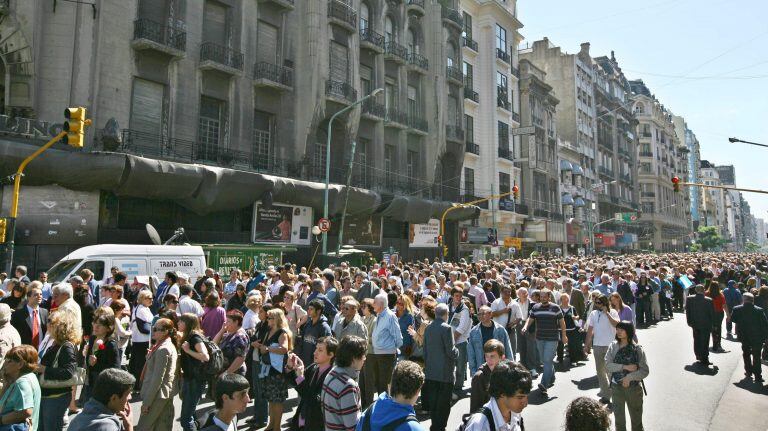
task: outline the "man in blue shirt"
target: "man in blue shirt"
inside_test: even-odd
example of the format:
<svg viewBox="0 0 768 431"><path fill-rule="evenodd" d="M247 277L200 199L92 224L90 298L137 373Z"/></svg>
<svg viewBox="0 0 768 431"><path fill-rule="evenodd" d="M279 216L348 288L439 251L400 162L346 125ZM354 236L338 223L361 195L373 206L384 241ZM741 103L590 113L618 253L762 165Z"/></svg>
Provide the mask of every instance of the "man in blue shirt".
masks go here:
<svg viewBox="0 0 768 431"><path fill-rule="evenodd" d="M726 339L732 339L732 313L734 308L742 304L742 293L736 286L735 280L729 280L727 286L723 291L723 295L725 296L726 305L725 309L726 313L726 326L727 332Z"/></svg>
<svg viewBox="0 0 768 431"><path fill-rule="evenodd" d="M609 276L606 274L601 275L601 283L594 287L604 296L608 296L615 291L612 287Z"/></svg>
<svg viewBox="0 0 768 431"><path fill-rule="evenodd" d="M373 349L367 353L364 369L365 385L365 403L374 400L368 395L379 394L387 391L396 361L398 350L403 344L402 333L396 315L388 307L388 301L387 294L382 292L374 298L374 310L377 316L371 336Z"/></svg>

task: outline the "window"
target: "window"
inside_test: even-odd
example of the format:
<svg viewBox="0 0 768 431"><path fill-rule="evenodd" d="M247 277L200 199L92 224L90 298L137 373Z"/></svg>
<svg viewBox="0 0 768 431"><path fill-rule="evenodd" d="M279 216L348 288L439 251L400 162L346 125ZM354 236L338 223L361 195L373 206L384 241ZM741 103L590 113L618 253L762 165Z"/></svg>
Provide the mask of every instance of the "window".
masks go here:
<svg viewBox="0 0 768 431"><path fill-rule="evenodd" d="M391 145L385 145L384 154L384 160L385 180L387 185L392 186L394 178L393 172L393 168L395 165L395 147Z"/></svg>
<svg viewBox="0 0 768 431"><path fill-rule="evenodd" d="M147 136L146 138L155 139L159 136L159 131L162 130L163 105L165 85L138 78L134 78L133 89L131 105L130 130L141 132L139 135L143 134L152 135L152 137ZM159 143L156 139L154 143Z"/></svg>
<svg viewBox="0 0 768 431"><path fill-rule="evenodd" d="M510 192L510 177L509 173L499 172L499 193L501 194Z"/></svg>
<svg viewBox="0 0 768 431"><path fill-rule="evenodd" d="M507 43L507 32L504 28L497 24L496 25L495 35L496 37L496 48L502 52L506 53L508 52Z"/></svg>
<svg viewBox="0 0 768 431"><path fill-rule="evenodd" d="M501 149L509 149L509 127L506 123L499 121L498 124L498 147Z"/></svg>
<svg viewBox="0 0 768 431"><path fill-rule="evenodd" d="M497 88L500 93L504 93L506 96L508 92L508 77L503 73L497 71Z"/></svg>
<svg viewBox="0 0 768 431"><path fill-rule="evenodd" d="M642 212L645 213L653 214L655 211L655 203L651 202L643 202L641 205Z"/></svg>
<svg viewBox="0 0 768 431"><path fill-rule="evenodd" d="M223 110L225 102L211 98L203 96L201 100L199 119L198 138L200 145L200 150L198 153L199 158L211 160L216 160L221 137Z"/></svg>
<svg viewBox="0 0 768 431"><path fill-rule="evenodd" d="M474 143L474 119L473 117L469 115L465 115L465 130L466 142L469 143Z"/></svg>
<svg viewBox="0 0 768 431"><path fill-rule="evenodd" d="M387 16L385 19L385 42L389 42L397 40L396 39L395 28L394 23L391 17Z"/></svg>
<svg viewBox="0 0 768 431"><path fill-rule="evenodd" d="M397 93L397 89L394 82L388 81L385 85L385 106L388 111L392 109L397 109L397 99L398 101Z"/></svg>
<svg viewBox="0 0 768 431"><path fill-rule="evenodd" d="M364 187L368 187L367 168L367 150L370 145L370 140L365 138L358 138L356 152L355 161L356 163L354 167L355 182Z"/></svg>
<svg viewBox="0 0 768 431"><path fill-rule="evenodd" d="M271 64L277 64L278 38L279 32L278 28L266 22L259 20L257 26L257 36L258 40L257 49L258 61L265 62Z"/></svg>
<svg viewBox="0 0 768 431"><path fill-rule="evenodd" d="M222 4L214 1L206 1L204 5L203 30L203 41L217 44L223 46L227 46L227 23L228 7Z"/></svg>
<svg viewBox="0 0 768 431"><path fill-rule="evenodd" d="M474 169L464 167L464 196L474 196L475 192L475 186Z"/></svg>
<svg viewBox="0 0 768 431"><path fill-rule="evenodd" d="M408 85L408 115L414 117L418 117L420 110L418 99L418 90L416 87Z"/></svg>
<svg viewBox="0 0 768 431"><path fill-rule="evenodd" d="M371 68L361 64L360 68L360 72L361 86L362 94L370 94L373 90L372 82L372 78L373 72Z"/></svg>
<svg viewBox="0 0 768 431"><path fill-rule="evenodd" d="M407 153L407 175L408 181L412 183L418 177L419 165L419 161L418 152L410 150Z"/></svg>
<svg viewBox="0 0 768 431"><path fill-rule="evenodd" d="M407 48L409 53L419 54L420 49L417 43L416 35L415 34L413 30L409 28L407 32Z"/></svg>
<svg viewBox="0 0 768 431"><path fill-rule="evenodd" d="M349 62L348 47L332 40L330 46L330 79L337 82L347 83L349 75Z"/></svg>
<svg viewBox="0 0 768 431"><path fill-rule="evenodd" d="M321 178L325 178L325 167L326 163L327 147L326 142L321 141L315 143L315 148L313 156L313 172L315 177Z"/></svg>
<svg viewBox="0 0 768 431"><path fill-rule="evenodd" d="M368 5L362 2L360 10L360 30L361 32L365 31L369 29L370 21L370 13Z"/></svg>
<svg viewBox="0 0 768 431"><path fill-rule="evenodd" d="M266 168L270 165L268 162L272 153L271 148L271 142L272 130L274 122L274 116L270 113L256 110L254 114L254 128L253 135L254 139L253 148L253 155L254 165Z"/></svg>
<svg viewBox="0 0 768 431"><path fill-rule="evenodd" d="M447 48L448 49L447 56L447 66L450 67L454 67L456 63L457 53L456 46L451 42L449 42Z"/></svg>
<svg viewBox="0 0 768 431"><path fill-rule="evenodd" d="M473 39L472 34L473 36L472 27L472 16L465 12L463 12L464 32L464 37L469 40Z"/></svg>
<svg viewBox="0 0 768 431"><path fill-rule="evenodd" d="M463 73L464 71L465 79L465 86L470 89L473 89L473 67L470 63L464 62Z"/></svg>

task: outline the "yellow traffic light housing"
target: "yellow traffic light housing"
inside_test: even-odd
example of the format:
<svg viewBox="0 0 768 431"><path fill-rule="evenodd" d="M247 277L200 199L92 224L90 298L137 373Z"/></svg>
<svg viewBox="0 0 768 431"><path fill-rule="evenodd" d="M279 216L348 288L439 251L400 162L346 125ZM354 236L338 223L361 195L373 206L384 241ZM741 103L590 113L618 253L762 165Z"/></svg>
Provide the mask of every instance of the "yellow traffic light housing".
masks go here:
<svg viewBox="0 0 768 431"><path fill-rule="evenodd" d="M7 222L5 218L0 218L0 243L5 243L6 241L6 236Z"/></svg>
<svg viewBox="0 0 768 431"><path fill-rule="evenodd" d="M66 109L64 114L68 121L64 122L64 129L67 133L67 144L76 148L83 148L85 139L85 127L91 125L91 120L86 118L86 109L82 107L71 107Z"/></svg>

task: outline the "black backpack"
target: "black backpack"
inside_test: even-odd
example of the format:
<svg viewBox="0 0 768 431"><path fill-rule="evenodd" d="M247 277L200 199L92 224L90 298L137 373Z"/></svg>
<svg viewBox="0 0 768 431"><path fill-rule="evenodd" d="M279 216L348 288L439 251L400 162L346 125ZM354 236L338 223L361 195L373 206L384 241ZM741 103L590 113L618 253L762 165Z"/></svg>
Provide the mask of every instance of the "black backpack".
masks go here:
<svg viewBox="0 0 768 431"><path fill-rule="evenodd" d="M208 351L209 359L207 362L201 362L199 366L200 373L209 377L218 376L224 369L225 359L223 353L218 345L204 336L202 341Z"/></svg>
<svg viewBox="0 0 768 431"><path fill-rule="evenodd" d="M462 416L462 423L457 429L457 431L465 431L468 422L471 417L477 414L481 414L485 416L488 422L490 431L496 431L496 428L491 409L485 406L484 406L476 412L471 414L467 414Z"/></svg>
<svg viewBox="0 0 768 431"><path fill-rule="evenodd" d="M410 414L408 416L402 417L387 424L378 429L381 431L394 431L401 425L407 422L418 422L418 418L414 415ZM371 431L371 413L374 403L364 412L363 416L363 420L362 431Z"/></svg>

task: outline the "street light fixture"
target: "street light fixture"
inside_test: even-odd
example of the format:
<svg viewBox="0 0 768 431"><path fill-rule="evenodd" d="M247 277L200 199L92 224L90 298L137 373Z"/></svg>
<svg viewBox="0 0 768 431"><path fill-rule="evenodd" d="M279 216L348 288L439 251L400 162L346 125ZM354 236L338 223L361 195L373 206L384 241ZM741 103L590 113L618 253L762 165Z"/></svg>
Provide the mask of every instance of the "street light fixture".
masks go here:
<svg viewBox="0 0 768 431"><path fill-rule="evenodd" d="M768 147L768 145L747 141L742 140L734 137L731 137L727 140L731 143L742 143L764 147Z"/></svg>
<svg viewBox="0 0 768 431"><path fill-rule="evenodd" d="M345 108L335 113L329 120L328 127L326 150L325 182L323 218L328 219L328 215L330 172L331 151L332 131L333 133L332 124L336 117L354 108L370 98L374 97L385 90L382 88L377 88L365 97L363 97ZM327 245L328 233L324 231L322 241L322 254L327 256Z"/></svg>

